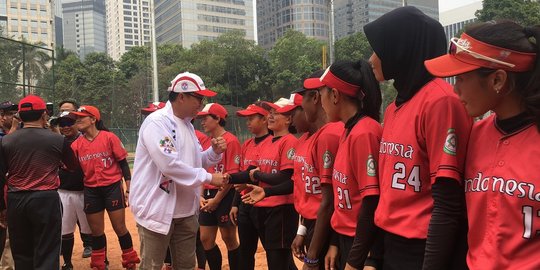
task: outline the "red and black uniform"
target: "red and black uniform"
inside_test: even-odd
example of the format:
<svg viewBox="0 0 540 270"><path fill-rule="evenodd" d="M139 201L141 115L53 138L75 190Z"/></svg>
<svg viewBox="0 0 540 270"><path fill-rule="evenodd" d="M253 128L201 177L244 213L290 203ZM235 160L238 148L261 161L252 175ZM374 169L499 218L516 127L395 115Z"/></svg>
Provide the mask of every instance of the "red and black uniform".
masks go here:
<svg viewBox="0 0 540 270"><path fill-rule="evenodd" d="M538 172L540 165L540 146L535 142L540 142L540 133L531 120L521 115L508 119L498 120L493 116L476 123L472 129L466 158L465 187L469 228L468 240L469 248L467 259L467 263L470 269L540 269L540 260L538 256L540 249L540 180Z"/></svg>
<svg viewBox="0 0 540 270"><path fill-rule="evenodd" d="M60 198L56 190L59 186L58 169L62 163L70 169L75 169L78 165L67 140L62 136L42 128L23 128L2 138L1 148L2 160L7 173L7 181L2 181L2 185L6 183L8 187L7 202L7 217L12 251L17 269L59 269L62 219ZM0 174L5 175L5 171Z"/></svg>

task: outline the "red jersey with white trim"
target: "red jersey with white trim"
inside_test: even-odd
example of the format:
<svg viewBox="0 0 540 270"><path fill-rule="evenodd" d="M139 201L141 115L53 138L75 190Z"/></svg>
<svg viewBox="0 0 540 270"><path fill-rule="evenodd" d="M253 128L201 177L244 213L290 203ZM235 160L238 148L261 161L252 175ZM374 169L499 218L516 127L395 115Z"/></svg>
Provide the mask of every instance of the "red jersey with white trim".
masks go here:
<svg viewBox="0 0 540 270"><path fill-rule="evenodd" d="M379 153L379 178L381 191L379 203L375 215L375 222L377 226L389 232L408 238L426 239L433 206L431 187L438 177L450 178L462 182L467 144L472 125L472 121L450 85L441 79L434 79L428 83L411 99L397 108L394 102L388 106L385 115L383 133Z"/></svg>
<svg viewBox="0 0 540 270"><path fill-rule="evenodd" d="M341 122L335 122L326 124L304 142L301 143L303 136L298 140L294 162L294 173L293 177L294 185L294 202L296 210L303 217L309 219L316 219L318 210L322 200L322 195L321 184L332 184L333 163L336 156L339 145L340 138L344 130L344 124Z"/></svg>
<svg viewBox="0 0 540 270"><path fill-rule="evenodd" d="M261 172L268 173L276 173L283 170L289 169L293 169L293 158L295 154L295 149L297 138L290 133L279 138L274 137L271 144L267 144L264 148L260 148L261 153L255 165L259 167ZM254 205L256 207L270 207L288 204L293 204L293 194L283 195L269 197L265 198ZM259 186L264 187L271 186L260 180Z"/></svg>
<svg viewBox="0 0 540 270"><path fill-rule="evenodd" d="M85 187L98 187L107 186L122 180L122 172L118 162L127 158L127 152L120 140L114 133L101 130L95 138L91 141L84 136L80 136L70 145L79 161L82 170L84 174L84 183Z"/></svg>
<svg viewBox="0 0 540 270"><path fill-rule="evenodd" d="M269 135L257 144L254 138L247 139L243 144L241 148L241 156L240 171L246 171L250 165L256 165L257 161L259 158L262 149L268 145L272 144L272 140L273 136Z"/></svg>
<svg viewBox="0 0 540 270"><path fill-rule="evenodd" d="M225 132L222 136L226 143L227 147L220 162L209 168L207 168L207 173L227 173L229 174L239 172L241 147L238 138L230 132ZM211 140L209 139L204 142L206 143L202 145L205 150L211 147ZM205 183L204 188L207 189L219 189L219 188Z"/></svg>
<svg viewBox="0 0 540 270"><path fill-rule="evenodd" d="M471 134L466 162L465 181L465 187L469 227L468 241L469 247L467 262L470 269L540 269L540 175L538 171L540 167L540 134L535 125L530 125L512 134L504 135L495 125L495 115L474 124Z"/></svg>
<svg viewBox="0 0 540 270"><path fill-rule="evenodd" d="M344 132L341 137L333 168L334 212L331 218L331 226L338 233L348 236L354 237L356 233L356 227L363 198L367 196L379 195L379 185L377 175L377 154L381 138L382 128L378 122L371 118L367 117L362 117L347 136Z"/></svg>

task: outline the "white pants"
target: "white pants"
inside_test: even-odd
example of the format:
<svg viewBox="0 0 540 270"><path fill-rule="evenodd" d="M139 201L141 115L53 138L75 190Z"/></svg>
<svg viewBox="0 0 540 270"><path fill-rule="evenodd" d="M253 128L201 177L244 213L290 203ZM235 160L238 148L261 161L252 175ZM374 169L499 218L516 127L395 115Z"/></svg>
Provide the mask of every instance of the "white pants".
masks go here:
<svg viewBox="0 0 540 270"><path fill-rule="evenodd" d="M74 233L77 222L79 222L80 228L81 233L86 234L91 234L90 226L89 225L84 212L84 198L83 191L71 191L59 189L58 191L62 204L63 209L62 222L62 235Z"/></svg>

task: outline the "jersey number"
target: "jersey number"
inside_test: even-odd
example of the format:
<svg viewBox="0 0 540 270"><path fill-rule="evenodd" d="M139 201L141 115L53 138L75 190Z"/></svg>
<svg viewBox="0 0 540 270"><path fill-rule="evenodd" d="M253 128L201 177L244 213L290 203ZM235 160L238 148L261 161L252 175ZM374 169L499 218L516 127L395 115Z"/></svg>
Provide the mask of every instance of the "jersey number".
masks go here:
<svg viewBox="0 0 540 270"><path fill-rule="evenodd" d="M342 189L342 188L338 186L337 189L337 193L339 201L338 206L342 209L348 209L348 210L352 209L352 207L349 194L349 190L347 189Z"/></svg>
<svg viewBox="0 0 540 270"><path fill-rule="evenodd" d="M223 173L224 169L224 164L216 164L214 167L215 173Z"/></svg>
<svg viewBox="0 0 540 270"><path fill-rule="evenodd" d="M113 161L112 160L110 157L106 157L108 158L103 158L101 159L105 168L112 166Z"/></svg>
<svg viewBox="0 0 540 270"><path fill-rule="evenodd" d="M304 181L305 179L305 192L308 194L320 194L322 193L321 188L320 178L315 176L311 177L308 176L303 173L305 169L302 165L302 172L301 176Z"/></svg>
<svg viewBox="0 0 540 270"><path fill-rule="evenodd" d="M531 239L532 234L533 222L533 217L535 213L538 218L540 218L540 209L535 212L534 214L534 210L532 206L523 206L522 210L523 216L523 221L524 227L523 238L530 239ZM540 234L537 230L536 235Z"/></svg>
<svg viewBox="0 0 540 270"><path fill-rule="evenodd" d="M420 173L420 167L417 165L413 166L413 167L409 174L408 179L406 170L405 163L397 162L394 167L396 171L392 178L392 188L402 190L406 190L406 184L402 182L407 177L407 184L413 187L415 192L420 192L421 188Z"/></svg>

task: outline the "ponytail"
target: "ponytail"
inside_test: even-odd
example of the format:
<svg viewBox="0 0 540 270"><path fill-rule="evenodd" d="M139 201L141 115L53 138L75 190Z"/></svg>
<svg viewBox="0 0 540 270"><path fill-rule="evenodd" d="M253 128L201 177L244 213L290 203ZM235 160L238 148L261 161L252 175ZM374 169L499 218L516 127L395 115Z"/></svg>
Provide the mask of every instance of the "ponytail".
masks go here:
<svg viewBox="0 0 540 270"><path fill-rule="evenodd" d="M96 127L98 130L109 131L105 126L102 120L97 120L95 126L96 124Z"/></svg>
<svg viewBox="0 0 540 270"><path fill-rule="evenodd" d="M523 91L523 96L526 109L531 115L534 119L538 131L540 131L540 63L539 59L540 51L540 26L528 27L524 27L523 31L527 39L534 38L534 42L530 42L534 45L536 53L537 54L534 67L531 72L524 90Z"/></svg>

